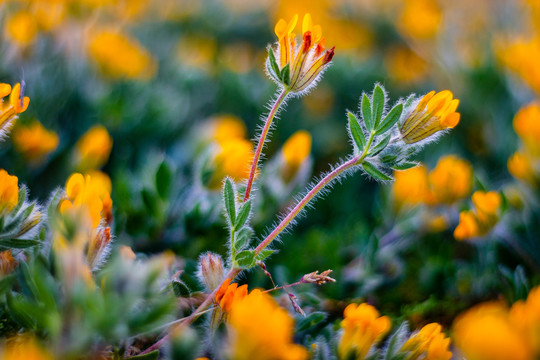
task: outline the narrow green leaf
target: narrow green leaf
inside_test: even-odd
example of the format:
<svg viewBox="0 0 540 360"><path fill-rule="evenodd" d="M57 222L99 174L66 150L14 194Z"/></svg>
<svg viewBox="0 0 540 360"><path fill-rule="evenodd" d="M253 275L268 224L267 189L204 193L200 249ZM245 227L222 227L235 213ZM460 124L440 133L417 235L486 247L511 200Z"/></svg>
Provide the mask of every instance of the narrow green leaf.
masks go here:
<svg viewBox="0 0 540 360"><path fill-rule="evenodd" d="M236 229L239 229L243 227L246 222L250 214L251 208L251 200L248 200L242 204L239 210L238 215L234 224Z"/></svg>
<svg viewBox="0 0 540 360"><path fill-rule="evenodd" d="M279 77L280 75L280 71L276 61L275 55L272 48L270 47L269 46L268 52L271 69L274 73L276 77Z"/></svg>
<svg viewBox="0 0 540 360"><path fill-rule="evenodd" d="M385 174L378 169L373 165L370 163L366 161L362 162L362 166L366 173L372 177L379 180L390 181L388 180L393 180L393 178Z"/></svg>
<svg viewBox="0 0 540 360"><path fill-rule="evenodd" d="M190 290L184 282L176 280L173 280L171 283L173 291L176 297L189 297L191 294Z"/></svg>
<svg viewBox="0 0 540 360"><path fill-rule="evenodd" d="M362 118L363 118L366 128L370 133L373 128L372 113L371 108L371 104L368 96L364 93L362 98L361 105Z"/></svg>
<svg viewBox="0 0 540 360"><path fill-rule="evenodd" d="M418 165L418 163L414 162L405 162L398 164L391 167L395 170L406 170L414 167Z"/></svg>
<svg viewBox="0 0 540 360"><path fill-rule="evenodd" d="M275 250L265 249L264 249L256 256L255 260L259 261L263 261L267 258L274 253L275 253Z"/></svg>
<svg viewBox="0 0 540 360"><path fill-rule="evenodd" d="M243 227L243 228L239 230L236 234L234 246L237 251L240 251L244 249L248 246L250 241L253 236L254 232L251 228L247 227Z"/></svg>
<svg viewBox="0 0 540 360"><path fill-rule="evenodd" d="M351 134L355 144L359 151L363 150L365 146L365 138L363 132L359 123L356 117L353 113L349 112L348 113L349 126L350 132Z"/></svg>
<svg viewBox="0 0 540 360"><path fill-rule="evenodd" d="M146 354L133 356L126 359L127 360L157 360L159 357L159 350L155 350Z"/></svg>
<svg viewBox="0 0 540 360"><path fill-rule="evenodd" d="M327 314L323 312L313 312L300 320L297 322L296 331L300 332L308 329L316 325L322 321L327 317Z"/></svg>
<svg viewBox="0 0 540 360"><path fill-rule="evenodd" d="M223 196L226 210L231 226L234 226L236 219L235 195L234 187L231 180L227 178L224 185Z"/></svg>
<svg viewBox="0 0 540 360"><path fill-rule="evenodd" d="M396 163L398 156L394 154L386 154L378 158L384 164L390 167L394 166L395 162Z"/></svg>
<svg viewBox="0 0 540 360"><path fill-rule="evenodd" d="M390 111L386 116L378 127L376 131L376 134L382 134L389 130L396 124L399 119L401 115L403 110L403 104L399 104L390 110Z"/></svg>
<svg viewBox="0 0 540 360"><path fill-rule="evenodd" d="M23 249L38 245L40 242L39 240L31 239L4 239L0 240L0 247L6 248L10 248Z"/></svg>
<svg viewBox="0 0 540 360"><path fill-rule="evenodd" d="M158 211L158 207L157 198L149 189L145 188L141 190L141 195L143 202L147 209L151 214L156 214Z"/></svg>
<svg viewBox="0 0 540 360"><path fill-rule="evenodd" d="M282 70L280 76L280 78L285 85L289 86L290 78L289 80L290 74L289 64L287 64Z"/></svg>
<svg viewBox="0 0 540 360"><path fill-rule="evenodd" d="M391 137L391 134L388 134L373 147L371 148L369 152L369 156L374 156L378 155L381 151L385 149L389 142Z"/></svg>
<svg viewBox="0 0 540 360"><path fill-rule="evenodd" d="M392 360L400 358L405 358L406 353L400 352L404 344L409 336L409 330L407 320L401 323L399 327L390 338L386 350L384 357L385 360Z"/></svg>
<svg viewBox="0 0 540 360"><path fill-rule="evenodd" d="M248 268L253 267L255 261L254 256L254 250L244 250L237 254L237 255L235 259L237 264L242 267L244 268Z"/></svg>
<svg viewBox="0 0 540 360"><path fill-rule="evenodd" d="M381 119L385 104L385 96L384 92L378 84L373 91L372 104L372 116L373 128L377 128L381 120Z"/></svg>
<svg viewBox="0 0 540 360"><path fill-rule="evenodd" d="M163 160L157 170L155 176L155 183L157 192L160 197L164 200L169 196L171 186L173 178L173 174L169 166L165 160Z"/></svg>

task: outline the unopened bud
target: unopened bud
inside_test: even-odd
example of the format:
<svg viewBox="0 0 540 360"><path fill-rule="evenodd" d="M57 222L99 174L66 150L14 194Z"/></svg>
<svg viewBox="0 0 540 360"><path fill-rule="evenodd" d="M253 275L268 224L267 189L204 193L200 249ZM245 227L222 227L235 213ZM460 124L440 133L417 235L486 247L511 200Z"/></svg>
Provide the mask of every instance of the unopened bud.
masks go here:
<svg viewBox="0 0 540 360"><path fill-rule="evenodd" d="M199 274L209 291L213 291L215 289L220 286L224 278L224 269L222 257L218 255L210 252L207 252L200 257L199 262Z"/></svg>

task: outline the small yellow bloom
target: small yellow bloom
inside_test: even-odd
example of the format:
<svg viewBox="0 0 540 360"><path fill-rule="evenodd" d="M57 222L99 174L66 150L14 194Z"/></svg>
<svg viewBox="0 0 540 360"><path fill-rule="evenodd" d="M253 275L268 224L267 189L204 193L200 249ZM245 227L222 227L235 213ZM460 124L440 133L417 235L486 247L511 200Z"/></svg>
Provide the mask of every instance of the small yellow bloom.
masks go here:
<svg viewBox="0 0 540 360"><path fill-rule="evenodd" d="M227 176L231 177L234 181L239 182L245 180L249 177L251 163L254 155L253 150L253 146L250 141L242 139L232 139L218 145L218 149L212 161L213 166L215 170L208 185L212 189L216 189L221 187L222 180Z"/></svg>
<svg viewBox="0 0 540 360"><path fill-rule="evenodd" d="M531 39L519 39L508 42L502 42L496 46L496 52L503 65L518 74L522 80L538 93L540 93L540 72L538 68L536 59L540 57L540 37L537 36Z"/></svg>
<svg viewBox="0 0 540 360"><path fill-rule="evenodd" d="M4 277L4 276L8 275L16 269L17 263L13 257L12 254L11 250L7 250L5 251L1 251L0 254L0 278Z"/></svg>
<svg viewBox="0 0 540 360"><path fill-rule="evenodd" d="M265 360L281 359L286 360L300 360L307 359L308 353L306 349L292 342L294 323L290 315L275 302L273 298L259 290L254 290L240 301L234 302L229 314L230 346L231 358L237 360L250 360L254 359Z"/></svg>
<svg viewBox="0 0 540 360"><path fill-rule="evenodd" d="M476 191L472 196L472 200L474 207L474 211L462 211L460 214L460 221L454 232L454 237L458 240L462 240L485 235L496 225L499 219L499 214L502 202L501 194L493 192Z"/></svg>
<svg viewBox="0 0 540 360"><path fill-rule="evenodd" d="M301 130L294 133L284 144L281 153L284 161L283 176L285 180L289 180L293 178L302 164L308 159L311 151L312 139L310 134L306 130Z"/></svg>
<svg viewBox="0 0 540 360"><path fill-rule="evenodd" d="M530 184L530 185L534 185L538 181L531 159L526 155L521 152L517 151L508 159L507 166L509 171L512 176L519 180L524 181Z"/></svg>
<svg viewBox="0 0 540 360"><path fill-rule="evenodd" d="M97 169L104 165L108 159L113 145L113 141L105 127L100 125L97 125L88 130L78 141L76 145L77 153L78 168L83 171L87 171Z"/></svg>
<svg viewBox="0 0 540 360"><path fill-rule="evenodd" d="M188 67L210 72L214 70L216 56L217 56L218 45L215 39L210 37L194 36L187 36L178 41L177 48L177 57L180 63Z"/></svg>
<svg viewBox="0 0 540 360"><path fill-rule="evenodd" d="M224 114L212 118L211 123L211 139L219 143L224 143L230 140L235 139L244 139L247 134L247 130L245 125L240 118L236 116L228 114Z"/></svg>
<svg viewBox="0 0 540 360"><path fill-rule="evenodd" d="M279 72L282 72L288 66L288 75L281 79L272 66L270 57L267 62L267 69L276 82L283 85L290 91L294 93L302 92L315 85L318 80L319 76L328 66L334 55L334 48L325 51L324 44L324 39L322 36L322 28L318 25L314 25L310 14L306 14L303 19L302 26L303 39L301 44L297 46L294 32L298 19L298 15L296 15L287 23L284 19L280 19L276 24L274 30L278 40L277 51L278 55L276 59Z"/></svg>
<svg viewBox="0 0 540 360"><path fill-rule="evenodd" d="M442 331L441 325L437 323L431 323L426 325L418 332L411 337L407 341L402 347L402 351L408 351L412 354L406 359L413 360L419 359L430 360L450 360L453 354L449 351L450 339L446 337Z"/></svg>
<svg viewBox="0 0 540 360"><path fill-rule="evenodd" d="M511 324L528 344L528 347L532 349L535 354L540 355L540 287L536 287L530 291L526 301L519 301L513 304L511 308L510 307L509 317Z"/></svg>
<svg viewBox="0 0 540 360"><path fill-rule="evenodd" d="M26 11L21 11L7 17L6 30L8 38L20 46L27 46L34 42L36 38L38 33L38 29L37 25L36 20L32 14Z"/></svg>
<svg viewBox="0 0 540 360"><path fill-rule="evenodd" d="M18 182L18 178L15 176L9 175L4 169L0 169L0 215L8 213L18 204L18 195L19 191Z"/></svg>
<svg viewBox="0 0 540 360"><path fill-rule="evenodd" d="M248 293L248 285L243 285L239 287L237 283L230 284L230 279L227 279L221 286L217 292L214 299L224 313L228 313L232 308L236 302L241 301Z"/></svg>
<svg viewBox="0 0 540 360"><path fill-rule="evenodd" d="M402 171L395 171L394 174L395 180L392 186L392 194L398 208L400 208L405 205L412 205L421 204L425 202L429 194L428 174L425 166L421 165Z"/></svg>
<svg viewBox="0 0 540 360"><path fill-rule="evenodd" d="M17 115L25 111L28 107L30 100L29 98L24 96L21 92L21 85L18 83L12 87L8 84L0 83L0 141L13 125L13 121L17 119ZM9 101L5 102L3 99L9 95Z"/></svg>
<svg viewBox="0 0 540 360"><path fill-rule="evenodd" d="M340 325L343 330L343 334L338 345L338 354L340 359L355 359L360 360L364 359L375 342L379 341L390 329L391 325L389 317L384 316L380 316L376 308L370 305L364 303L359 305L353 304L348 305L344 311L344 318Z"/></svg>
<svg viewBox="0 0 540 360"><path fill-rule="evenodd" d="M400 46L391 49L385 56L385 66L388 72L389 78L400 83L408 84L417 82L424 79L427 73L429 67L425 60L423 59L408 47L404 46Z"/></svg>
<svg viewBox="0 0 540 360"><path fill-rule="evenodd" d="M59 141L58 135L55 132L46 130L39 121L35 120L30 125L17 127L14 132L13 137L13 142L16 150L20 153L29 161L38 162L42 160L57 148Z"/></svg>
<svg viewBox="0 0 540 360"><path fill-rule="evenodd" d="M451 204L469 195L472 189L473 175L472 167L470 163L453 155L448 155L440 159L435 167L429 174L429 182L431 187L432 195L428 202L432 204Z"/></svg>
<svg viewBox="0 0 540 360"><path fill-rule="evenodd" d="M407 144L412 144L424 140L438 132L450 128L454 128L459 122L460 118L460 114L456 112L459 103L459 99L453 99L453 95L448 89L437 93L432 91L424 96L400 127L401 138Z"/></svg>
<svg viewBox="0 0 540 360"><path fill-rule="evenodd" d="M21 334L9 339L6 344L4 351L0 351L0 357L5 360L53 360L52 356L47 350L43 348L33 336L29 334Z"/></svg>
<svg viewBox="0 0 540 360"><path fill-rule="evenodd" d="M540 103L533 103L520 109L516 114L513 121L514 130L523 141L527 150L535 156L540 156Z"/></svg>
<svg viewBox="0 0 540 360"><path fill-rule="evenodd" d="M113 30L107 29L98 31L91 37L88 47L88 51L93 60L97 63L104 74L113 78L123 78L145 80L152 78L156 73L157 69L157 65L156 61L148 51L135 40L120 32Z"/></svg>
<svg viewBox="0 0 540 360"><path fill-rule="evenodd" d="M499 303L485 303L477 306L460 315L456 320L453 327L454 333L454 341L457 347L462 351L466 359L473 360L503 360L507 359L518 360L532 360L534 357L532 352L526 341L512 325L506 307Z"/></svg>
<svg viewBox="0 0 540 360"><path fill-rule="evenodd" d="M454 237L458 240L463 240L478 236L481 234L480 227L478 223L477 219L475 215L472 211L461 211L460 214L459 223L454 232Z"/></svg>
<svg viewBox="0 0 540 360"><path fill-rule="evenodd" d="M439 29L442 16L442 12L436 1L432 0L408 0L403 3L405 4L398 22L398 29L405 35L417 39L428 39L434 37L437 33Z"/></svg>

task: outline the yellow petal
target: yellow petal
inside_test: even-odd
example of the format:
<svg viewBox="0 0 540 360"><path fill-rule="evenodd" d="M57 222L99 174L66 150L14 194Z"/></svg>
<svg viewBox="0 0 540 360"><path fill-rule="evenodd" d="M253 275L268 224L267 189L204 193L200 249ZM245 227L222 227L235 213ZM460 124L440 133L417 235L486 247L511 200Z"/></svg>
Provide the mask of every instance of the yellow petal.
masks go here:
<svg viewBox="0 0 540 360"><path fill-rule="evenodd" d="M11 85L3 83L0 83L0 99L4 97L5 97L11 93Z"/></svg>
<svg viewBox="0 0 540 360"><path fill-rule="evenodd" d="M304 15L302 27L302 34L304 34L308 31L312 31L313 25L312 19L310 14L308 13Z"/></svg>
<svg viewBox="0 0 540 360"><path fill-rule="evenodd" d="M276 36L280 39L284 36L286 32L287 24L285 20L284 19L280 19L276 24L274 29Z"/></svg>

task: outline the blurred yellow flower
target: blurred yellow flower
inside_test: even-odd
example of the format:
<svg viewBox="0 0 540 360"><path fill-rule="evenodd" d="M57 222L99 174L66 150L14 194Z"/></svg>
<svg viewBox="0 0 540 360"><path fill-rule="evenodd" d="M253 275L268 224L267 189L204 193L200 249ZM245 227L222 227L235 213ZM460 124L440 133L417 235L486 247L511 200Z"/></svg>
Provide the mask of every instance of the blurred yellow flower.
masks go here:
<svg viewBox="0 0 540 360"><path fill-rule="evenodd" d="M247 42L236 42L238 43L229 44L224 46L219 55L220 63L224 65L229 70L239 74L244 74L249 72L255 68L262 71L265 57L266 53L264 51L260 51Z"/></svg>
<svg viewBox="0 0 540 360"><path fill-rule="evenodd" d="M501 42L495 44L495 51L502 64L517 74L527 84L536 92L540 94L540 69L537 65L537 60L540 56L540 37L537 36L531 39L518 39L508 42L507 41Z"/></svg>
<svg viewBox="0 0 540 360"><path fill-rule="evenodd" d="M7 360L53 360L53 356L49 352L49 351L43 348L31 334L20 334L7 340L3 353L0 349L0 355L2 359Z"/></svg>
<svg viewBox="0 0 540 360"><path fill-rule="evenodd" d="M322 29L320 25L314 25L310 14L305 14L302 23L302 29L303 39L301 45L297 48L294 30L298 20L298 15L296 15L288 22L281 18L276 24L274 30L278 40L276 61L278 69L274 69L269 58L267 66L269 72L276 82L283 84L285 88L294 93L303 92L316 84L320 75L327 67L334 55L334 48L325 51L324 42L322 35ZM286 67L288 69L282 79L276 70L283 72Z"/></svg>
<svg viewBox="0 0 540 360"><path fill-rule="evenodd" d="M458 225L454 231L454 237L458 240L464 240L475 237L486 235L498 222L502 199L499 193L492 191L488 192L480 191L476 191L472 196L472 200L474 207L474 211L462 211L460 214L460 220Z"/></svg>
<svg viewBox="0 0 540 360"><path fill-rule="evenodd" d="M20 46L27 46L34 42L36 38L38 33L38 29L36 20L33 15L29 12L25 11L21 11L7 17L6 26L6 31L8 39Z"/></svg>
<svg viewBox="0 0 540 360"><path fill-rule="evenodd" d="M511 306L509 313L509 318L512 325L516 330L528 344L528 348L532 349L536 356L540 355L540 287L536 287L530 291L526 300L526 301L519 300Z"/></svg>
<svg viewBox="0 0 540 360"><path fill-rule="evenodd" d="M308 353L306 349L299 345L292 343L293 333L293 320L286 310L280 308L273 298L259 290L254 290L241 300L233 304L229 317L230 343L231 358L237 360L272 360L276 359L289 360L300 360L308 358Z"/></svg>
<svg viewBox="0 0 540 360"><path fill-rule="evenodd" d="M526 149L535 156L540 156L540 103L533 103L521 108L516 114L513 121L513 126L515 131L524 143Z"/></svg>
<svg viewBox="0 0 540 360"><path fill-rule="evenodd" d="M402 347L402 351L408 351L412 354L406 359L411 360L421 359L426 360L450 360L453 354L449 351L450 339L446 337L442 330L441 324L435 323L431 323L426 325L418 332L409 338Z"/></svg>
<svg viewBox="0 0 540 360"><path fill-rule="evenodd" d="M311 151L312 139L310 134L304 130L299 130L289 137L283 146L281 153L284 162L284 166L282 170L284 179L289 180L293 178L302 164L308 159Z"/></svg>
<svg viewBox="0 0 540 360"><path fill-rule="evenodd" d="M248 285L243 285L239 287L237 283L230 284L230 279L227 279L221 286L218 290L214 298L215 302L219 305L220 309L225 313L230 312L235 303L242 300L248 293Z"/></svg>
<svg viewBox="0 0 540 360"><path fill-rule="evenodd" d="M459 223L454 232L454 237L458 240L463 240L478 236L480 235L481 231L476 217L473 211L460 211Z"/></svg>
<svg viewBox="0 0 540 360"><path fill-rule="evenodd" d="M232 139L218 144L218 149L212 160L212 164L214 171L208 185L212 189L216 189L221 187L222 180L227 176L231 177L234 181L239 182L245 180L249 177L251 163L254 155L252 142L242 139Z"/></svg>
<svg viewBox="0 0 540 360"><path fill-rule="evenodd" d="M123 78L143 80L147 80L151 78L156 74L157 68L157 61L152 57L151 53L135 40L124 34L118 31L109 29L97 31L91 35L88 46L88 52L92 59L97 63L104 74L112 78Z"/></svg>
<svg viewBox="0 0 540 360"><path fill-rule="evenodd" d="M380 316L376 308L367 304L363 303L359 305L349 304L344 311L344 318L340 325L343 331L338 347L338 354L340 359L355 359L360 360L364 359L375 342L379 341L390 329L391 325L389 317L384 316Z"/></svg>
<svg viewBox="0 0 540 360"><path fill-rule="evenodd" d="M424 140L438 132L450 128L454 128L459 122L460 118L460 114L456 112L459 103L459 99L453 99L453 94L448 89L437 93L432 91L424 96L419 102L414 110L409 114L407 118L400 127L401 138L407 144L412 144Z"/></svg>
<svg viewBox="0 0 540 360"><path fill-rule="evenodd" d="M417 82L424 79L427 74L428 68L426 61L408 47L404 46L399 46L391 49L385 54L384 62L390 79L400 83L408 84Z"/></svg>
<svg viewBox="0 0 540 360"><path fill-rule="evenodd" d="M43 127L43 126L39 121L35 120L27 126L20 126L16 128L13 134L13 143L17 151L23 155L28 160L34 162L39 162L56 149L58 145L59 141L58 135L53 131L49 131Z"/></svg>
<svg viewBox="0 0 540 360"><path fill-rule="evenodd" d="M87 131L77 142L76 147L77 169L84 171L93 170L101 167L107 162L113 145L113 141L105 127L101 125L96 125Z"/></svg>
<svg viewBox="0 0 540 360"><path fill-rule="evenodd" d="M437 34L441 24L442 12L436 0L406 0L397 23L399 31L406 36L417 39L428 39L432 38Z"/></svg>
<svg viewBox="0 0 540 360"><path fill-rule="evenodd" d="M37 22L39 29L45 31L50 31L56 28L63 23L67 13L67 1L61 0L33 0L31 8Z"/></svg>
<svg viewBox="0 0 540 360"><path fill-rule="evenodd" d="M0 251L0 279L5 276L8 275L16 269L17 263L13 257L12 252L11 250Z"/></svg>
<svg viewBox="0 0 540 360"><path fill-rule="evenodd" d="M0 216L10 212L18 203L18 195L19 191L18 182L18 178L15 176L9 175L4 169L0 169Z"/></svg>
<svg viewBox="0 0 540 360"><path fill-rule="evenodd" d="M453 338L456 345L463 353L466 358L470 360L532 360L534 357L532 352L526 341L516 330L510 321L506 307L499 303L483 303L467 311L456 319L453 326L454 334Z"/></svg>
<svg viewBox="0 0 540 360"><path fill-rule="evenodd" d="M518 151L517 151L508 159L507 166L509 171L512 176L519 180L527 182L531 185L535 185L538 181L531 159L526 155Z"/></svg>
<svg viewBox="0 0 540 360"><path fill-rule="evenodd" d="M18 83L12 87L8 84L0 83L0 141L13 125L13 121L17 119L17 115L25 111L28 107L30 99L22 94L21 89L21 85ZM4 102L4 98L9 95L10 95L8 102Z"/></svg>
<svg viewBox="0 0 540 360"><path fill-rule="evenodd" d="M177 58L181 64L189 67L194 68L208 72L212 72L214 69L218 46L216 41L214 38L201 36L185 36L178 41L177 48Z"/></svg>
<svg viewBox="0 0 540 360"><path fill-rule="evenodd" d="M431 189L431 195L427 202L431 204L451 204L469 195L472 189L473 175L473 170L471 164L467 161L460 158L454 155L448 155L441 158L434 169L429 174L429 182Z"/></svg>
<svg viewBox="0 0 540 360"><path fill-rule="evenodd" d="M222 114L224 115L219 115L212 118L210 127L211 129L211 139L219 143L223 143L233 139L244 139L247 135L247 130L245 125L240 118L234 115L226 114Z"/></svg>
<svg viewBox="0 0 540 360"><path fill-rule="evenodd" d="M421 204L425 202L429 193L428 175L426 167L422 165L421 165L402 171L395 171L394 174L395 180L392 186L392 194L398 208L400 208L405 205L412 205Z"/></svg>

